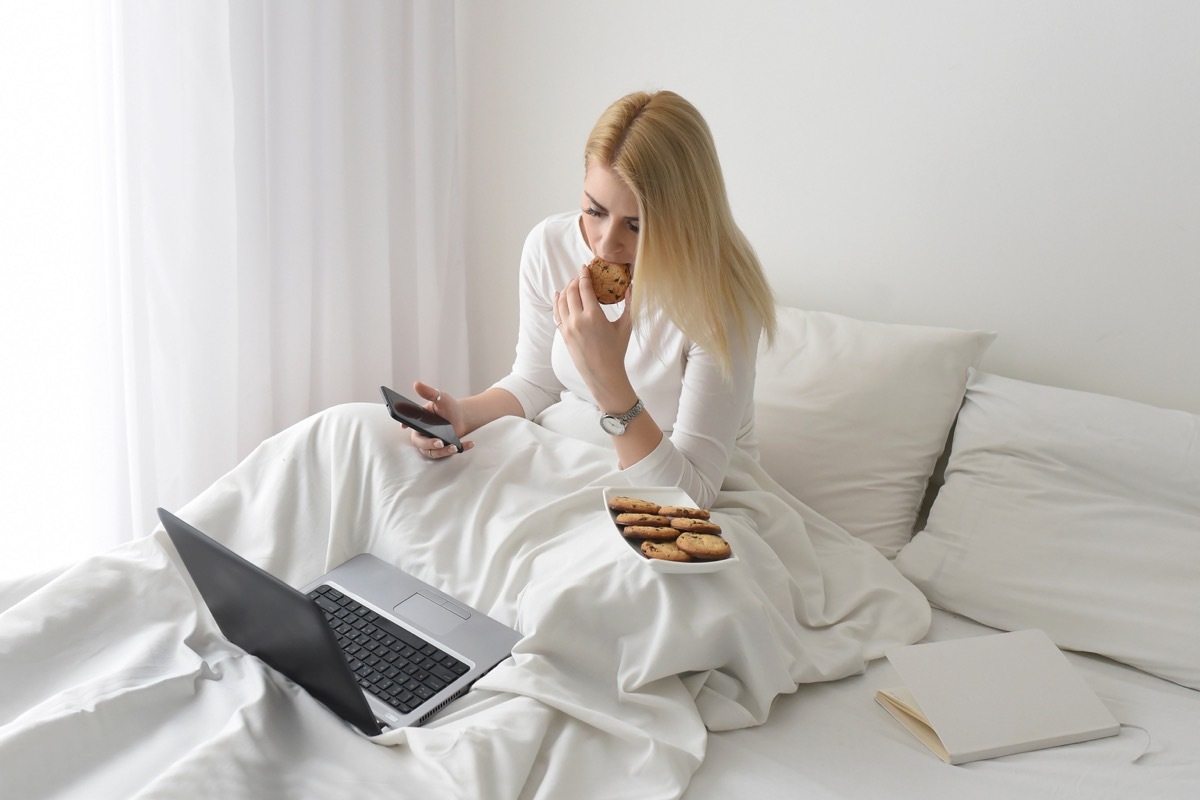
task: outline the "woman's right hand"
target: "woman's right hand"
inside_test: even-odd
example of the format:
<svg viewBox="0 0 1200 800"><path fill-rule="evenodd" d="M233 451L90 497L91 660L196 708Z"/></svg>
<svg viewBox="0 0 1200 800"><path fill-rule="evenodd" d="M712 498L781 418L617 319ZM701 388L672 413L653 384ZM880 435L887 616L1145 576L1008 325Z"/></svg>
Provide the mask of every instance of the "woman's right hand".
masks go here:
<svg viewBox="0 0 1200 800"><path fill-rule="evenodd" d="M625 358L632 332L631 302L633 286L626 288L626 305L619 317L611 322L595 296L589 271L586 264L561 292L555 292L554 315L556 324L573 362L597 403L614 408L631 397L636 397L625 368Z"/></svg>
<svg viewBox="0 0 1200 800"><path fill-rule="evenodd" d="M420 381L415 381L412 388L420 398L426 401L423 407L434 412L448 421L460 437L468 432L462 403L452 396ZM434 438L427 437L410 427L410 441L426 457L434 460L457 454L458 450L455 446ZM474 446L474 441L463 440L462 443L464 452Z"/></svg>

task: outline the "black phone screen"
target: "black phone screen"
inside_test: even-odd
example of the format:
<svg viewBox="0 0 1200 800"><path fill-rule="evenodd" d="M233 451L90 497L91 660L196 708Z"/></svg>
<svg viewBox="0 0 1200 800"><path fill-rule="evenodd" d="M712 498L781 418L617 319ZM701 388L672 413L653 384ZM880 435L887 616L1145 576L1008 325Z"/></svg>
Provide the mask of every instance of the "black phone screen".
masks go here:
<svg viewBox="0 0 1200 800"><path fill-rule="evenodd" d="M390 414L394 419L416 430L427 437L439 439L444 442L455 446L458 452L463 452L463 447L452 425L443 417L385 386L381 386L381 391Z"/></svg>

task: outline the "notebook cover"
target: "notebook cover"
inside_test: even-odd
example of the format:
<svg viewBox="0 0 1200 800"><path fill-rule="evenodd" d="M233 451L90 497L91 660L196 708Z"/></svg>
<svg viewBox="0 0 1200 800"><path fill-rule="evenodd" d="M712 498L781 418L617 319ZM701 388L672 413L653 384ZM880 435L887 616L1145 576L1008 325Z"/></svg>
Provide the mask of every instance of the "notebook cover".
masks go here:
<svg viewBox="0 0 1200 800"><path fill-rule="evenodd" d="M1120 731L1118 722L1054 643L1041 630L1025 630L963 639L890 648L886 654L904 685L893 697L877 696L879 702L921 740L926 740L919 721L914 725L905 721L904 700L916 705L936 743L925 743L944 760L956 764L1115 735Z"/></svg>

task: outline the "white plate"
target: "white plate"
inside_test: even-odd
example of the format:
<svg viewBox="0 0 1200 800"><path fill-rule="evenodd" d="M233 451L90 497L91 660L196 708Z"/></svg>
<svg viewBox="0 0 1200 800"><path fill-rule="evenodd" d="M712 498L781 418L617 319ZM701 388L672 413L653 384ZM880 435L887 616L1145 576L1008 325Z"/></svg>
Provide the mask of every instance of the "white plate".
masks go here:
<svg viewBox="0 0 1200 800"><path fill-rule="evenodd" d="M738 561L737 553L733 552L729 558L713 561L674 562L662 559L653 559L645 557L640 551L640 541L628 539L621 534L621 527L614 522L617 514L608 507L609 500L614 497L630 497L647 500L662 505L695 506L695 502L683 491L674 487L606 487L603 492L603 509L612 523L614 532L630 549L636 558L644 562L653 570L666 573L707 573L724 569Z"/></svg>

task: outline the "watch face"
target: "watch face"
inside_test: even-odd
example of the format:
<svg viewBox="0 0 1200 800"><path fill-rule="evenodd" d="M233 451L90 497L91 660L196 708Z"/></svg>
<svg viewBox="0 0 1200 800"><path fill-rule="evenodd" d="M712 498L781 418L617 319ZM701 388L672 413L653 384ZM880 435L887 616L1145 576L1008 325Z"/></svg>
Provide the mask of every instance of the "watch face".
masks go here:
<svg viewBox="0 0 1200 800"><path fill-rule="evenodd" d="M611 435L620 435L624 433L626 425L614 416L608 415L603 415L600 420L600 425L605 432Z"/></svg>

